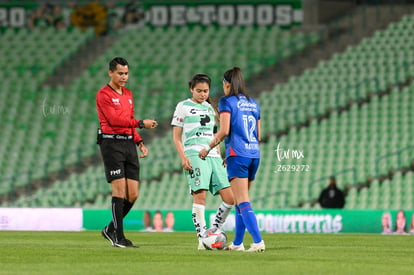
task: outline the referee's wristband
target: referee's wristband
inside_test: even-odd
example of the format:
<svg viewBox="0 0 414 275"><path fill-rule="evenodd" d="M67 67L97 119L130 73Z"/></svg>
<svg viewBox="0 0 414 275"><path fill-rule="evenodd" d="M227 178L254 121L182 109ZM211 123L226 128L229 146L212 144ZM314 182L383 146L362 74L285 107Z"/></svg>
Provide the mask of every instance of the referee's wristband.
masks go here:
<svg viewBox="0 0 414 275"><path fill-rule="evenodd" d="M139 146L142 142L143 144L143 140L141 140L137 142L136 145Z"/></svg>
<svg viewBox="0 0 414 275"><path fill-rule="evenodd" d="M141 119L138 123L138 127L140 128L144 128L145 126L143 119L142 121Z"/></svg>

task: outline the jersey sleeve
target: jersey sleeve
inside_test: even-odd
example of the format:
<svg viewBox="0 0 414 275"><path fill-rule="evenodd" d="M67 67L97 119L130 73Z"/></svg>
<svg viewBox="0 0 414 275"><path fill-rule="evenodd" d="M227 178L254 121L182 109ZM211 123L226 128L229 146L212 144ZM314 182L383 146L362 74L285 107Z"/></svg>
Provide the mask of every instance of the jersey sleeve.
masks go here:
<svg viewBox="0 0 414 275"><path fill-rule="evenodd" d="M184 125L184 117L185 117L183 105L184 104L180 103L178 104L177 104L171 123L172 127L173 126L183 127Z"/></svg>
<svg viewBox="0 0 414 275"><path fill-rule="evenodd" d="M134 119L133 116L129 117L124 116L124 117L117 115L116 111L111 101L111 99L107 94L103 92L99 92L96 99L97 105L99 109L109 124L110 126L114 127L133 128L137 128L138 126L139 120Z"/></svg>
<svg viewBox="0 0 414 275"><path fill-rule="evenodd" d="M133 129L132 130L132 131L134 143L138 144L138 143L143 141L142 137L140 135L137 130ZM131 96L131 100L132 104L131 113L131 119L134 119L135 111L135 107L134 102L132 97L132 93ZM138 121L139 123L139 120Z"/></svg>
<svg viewBox="0 0 414 275"><path fill-rule="evenodd" d="M231 113L231 108L229 104L228 105L227 97L222 97L219 102L218 105L218 107L219 113L226 112Z"/></svg>
<svg viewBox="0 0 414 275"><path fill-rule="evenodd" d="M135 144L136 142L136 144L143 141L142 137L141 137L137 131L138 130L133 130L133 139Z"/></svg>

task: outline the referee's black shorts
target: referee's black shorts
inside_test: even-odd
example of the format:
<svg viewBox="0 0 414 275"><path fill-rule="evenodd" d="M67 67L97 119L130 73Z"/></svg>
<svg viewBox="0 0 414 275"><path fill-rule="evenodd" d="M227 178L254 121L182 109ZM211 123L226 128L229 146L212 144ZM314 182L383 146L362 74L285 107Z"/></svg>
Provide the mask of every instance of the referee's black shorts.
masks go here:
<svg viewBox="0 0 414 275"><path fill-rule="evenodd" d="M137 150L136 146L132 139L129 140L103 139L100 145L101 152L105 168L105 173L107 181L110 183L114 180L122 178L126 178L139 181L139 164Z"/></svg>

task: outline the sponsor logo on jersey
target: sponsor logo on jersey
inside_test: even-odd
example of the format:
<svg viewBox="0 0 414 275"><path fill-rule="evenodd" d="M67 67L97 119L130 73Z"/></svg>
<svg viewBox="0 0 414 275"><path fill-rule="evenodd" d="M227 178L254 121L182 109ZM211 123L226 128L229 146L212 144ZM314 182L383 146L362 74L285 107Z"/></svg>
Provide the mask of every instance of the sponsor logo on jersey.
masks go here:
<svg viewBox="0 0 414 275"><path fill-rule="evenodd" d="M242 111L251 111L256 112L257 110L257 104L253 102L249 102L242 99L243 100L238 101L237 106L237 108L241 110Z"/></svg>
<svg viewBox="0 0 414 275"><path fill-rule="evenodd" d="M207 123L210 122L210 117L207 115L200 115L200 123L202 126L206 126Z"/></svg>
<svg viewBox="0 0 414 275"><path fill-rule="evenodd" d="M203 114L205 115L210 114L214 114L214 110L210 107L207 109L203 109L191 108L189 111L190 114L201 114L199 115Z"/></svg>
<svg viewBox="0 0 414 275"><path fill-rule="evenodd" d="M112 101L114 105L119 106L120 104L120 99L118 98L112 98Z"/></svg>
<svg viewBox="0 0 414 275"><path fill-rule="evenodd" d="M196 136L199 137L201 136L206 137L211 137L214 135L212 133L204 132L196 132Z"/></svg>
<svg viewBox="0 0 414 275"><path fill-rule="evenodd" d="M176 115L174 115L173 119L177 121L178 122L182 123L183 122L183 118L179 117Z"/></svg>

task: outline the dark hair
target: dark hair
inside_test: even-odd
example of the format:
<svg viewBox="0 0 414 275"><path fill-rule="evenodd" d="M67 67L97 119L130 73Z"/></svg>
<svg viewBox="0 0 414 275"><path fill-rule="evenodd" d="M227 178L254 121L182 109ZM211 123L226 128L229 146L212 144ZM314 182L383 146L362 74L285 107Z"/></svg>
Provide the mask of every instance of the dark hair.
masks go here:
<svg viewBox="0 0 414 275"><path fill-rule="evenodd" d="M189 84L189 88L192 89L199 83L207 83L210 88L211 84L211 79L207 74L203 74L202 73L198 74L195 74L192 78L188 83ZM206 101L210 104L211 104L215 112L215 117L217 122L219 122L218 112L217 105L212 101L210 97L208 97Z"/></svg>
<svg viewBox="0 0 414 275"><path fill-rule="evenodd" d="M243 74L240 68L239 67L235 67L232 69L227 70L224 74L224 81L228 82L230 85L230 91L229 95L233 95L237 97L238 97L239 94L245 95L244 96L249 99L250 98L247 92L244 79Z"/></svg>
<svg viewBox="0 0 414 275"><path fill-rule="evenodd" d="M210 88L211 82L211 80L209 76L205 74L195 74L188 83L189 84L189 88L192 89L199 83L207 83Z"/></svg>
<svg viewBox="0 0 414 275"><path fill-rule="evenodd" d="M118 64L123 66L127 66L129 65L126 59L125 59L121 57L116 57L112 59L109 63L109 70L113 72L114 71L115 71Z"/></svg>

